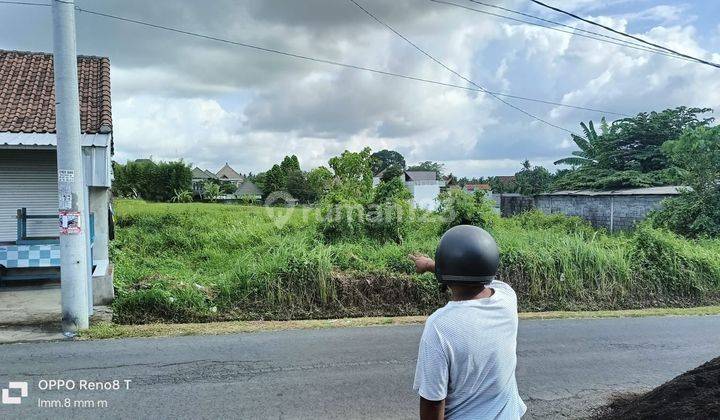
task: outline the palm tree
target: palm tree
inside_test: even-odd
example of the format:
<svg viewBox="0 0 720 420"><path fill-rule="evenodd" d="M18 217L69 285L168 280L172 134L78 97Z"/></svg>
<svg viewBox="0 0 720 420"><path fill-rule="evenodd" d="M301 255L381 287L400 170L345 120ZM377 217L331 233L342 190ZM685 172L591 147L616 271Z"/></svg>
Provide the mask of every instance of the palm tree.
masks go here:
<svg viewBox="0 0 720 420"><path fill-rule="evenodd" d="M599 147L600 137L595 130L592 120L586 125L583 121L580 124L585 134L584 138L573 133L571 134L571 138L580 149L572 152L573 157L567 157L554 162L555 165L562 164L577 166L593 166L597 164L600 152ZM606 124L604 117L601 122L601 127L604 135Z"/></svg>

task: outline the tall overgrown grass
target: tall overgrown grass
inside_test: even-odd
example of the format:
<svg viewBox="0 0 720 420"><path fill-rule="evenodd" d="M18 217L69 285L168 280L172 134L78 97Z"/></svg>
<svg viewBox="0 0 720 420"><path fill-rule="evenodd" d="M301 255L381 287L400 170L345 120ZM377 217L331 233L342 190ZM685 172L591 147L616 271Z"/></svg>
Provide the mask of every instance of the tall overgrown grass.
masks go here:
<svg viewBox="0 0 720 420"><path fill-rule="evenodd" d="M310 209L285 209L213 204L154 204L133 200L117 201L117 237L111 247L117 292L114 308L118 322L138 323L162 320L176 322L239 319L280 319L375 315L401 315L430 313L447 298L439 292L432 275L416 275L406 254L413 252L433 253L446 221L431 213L415 219L401 242L383 242L364 236L327 243L318 226L318 216ZM684 306L720 301L720 241L691 241L643 225L633 233L614 235L594 229L580 219L529 213L512 219L496 219L487 227L496 238L501 250L500 276L517 290L521 310L615 309L673 305Z"/></svg>

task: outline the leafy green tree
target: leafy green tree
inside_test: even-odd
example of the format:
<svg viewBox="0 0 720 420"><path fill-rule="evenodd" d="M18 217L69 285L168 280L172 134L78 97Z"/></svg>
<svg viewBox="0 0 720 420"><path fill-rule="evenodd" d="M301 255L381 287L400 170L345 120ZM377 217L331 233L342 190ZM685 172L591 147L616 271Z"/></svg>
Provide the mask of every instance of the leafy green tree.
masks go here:
<svg viewBox="0 0 720 420"><path fill-rule="evenodd" d="M320 166L307 173L307 186L309 194L308 193L309 198L308 201L315 202L323 197L331 187L333 179L333 174L329 169L323 166Z"/></svg>
<svg viewBox="0 0 720 420"><path fill-rule="evenodd" d="M404 200L408 200L412 198L412 195L404 183L400 178L393 178L389 180L380 182L374 190L374 203L379 204L396 199Z"/></svg>
<svg viewBox="0 0 720 420"><path fill-rule="evenodd" d="M287 184L287 174L280 165L276 164L269 170L264 173L263 193L266 195L276 191L285 191Z"/></svg>
<svg viewBox="0 0 720 420"><path fill-rule="evenodd" d="M662 226L682 235L689 237L709 236L716 237L720 236L720 127L699 127L684 134L677 140L667 142L662 146L674 164L681 168L681 175L686 185L693 189L684 192L678 197L665 200L662 209L651 217L654 226Z"/></svg>
<svg viewBox="0 0 720 420"><path fill-rule="evenodd" d="M404 170L406 163L404 157L398 152L384 149L371 155L372 160L371 167L373 174L377 174L390 167L400 168L400 170Z"/></svg>
<svg viewBox="0 0 720 420"><path fill-rule="evenodd" d="M413 210L408 199L410 195L402 179L396 177L380 183L378 187L373 189L372 183L372 160L370 148L366 148L360 152L345 151L340 155L330 159L329 164L333 171L333 176L330 189L321 201L321 210L322 218L318 226L325 239L332 241L342 239L356 239L361 236L366 236L379 241L391 240L400 243L410 226Z"/></svg>
<svg viewBox="0 0 720 420"><path fill-rule="evenodd" d="M437 174L437 179L440 180L444 176L444 172L445 168L443 163L429 161L425 161L415 165L409 166L406 171L435 171Z"/></svg>
<svg viewBox="0 0 720 420"><path fill-rule="evenodd" d="M659 112L641 113L634 117L617 120L609 125L603 121L599 135L591 124L581 124L586 138L573 135L572 139L580 149L571 157L559 160L555 164L568 164L576 167L557 179L554 186L557 189L609 189L642 187L673 184L678 181L678 171L671 163L669 157L662 147L665 142L678 139L684 131L706 126L712 122L713 118L701 118L700 115L712 111L708 108L697 108L680 107Z"/></svg>
<svg viewBox="0 0 720 420"><path fill-rule="evenodd" d="M311 197L311 194L305 173L298 169L295 169L287 173L286 191L294 197L302 202L308 202Z"/></svg>
<svg viewBox="0 0 720 420"><path fill-rule="evenodd" d="M533 195L542 193L550 190L553 182L553 175L545 168L541 166L537 166L533 167L527 159L523 163L523 169L515 174L515 178L517 185L517 192L524 195Z"/></svg>
<svg viewBox="0 0 720 420"><path fill-rule="evenodd" d="M669 157L662 149L662 145L668 141L678 139L685 131L709 125L714 118L700 118L699 115L711 112L711 108L697 108L679 107L674 109L669 109L659 112L641 113L634 117L618 120L612 123L607 146L603 152L607 157L610 168L617 170L637 170L643 173L662 170L669 167Z"/></svg>
<svg viewBox="0 0 720 420"><path fill-rule="evenodd" d="M490 186L493 193L499 193L497 194L506 193L516 193L518 189L518 185L514 179L507 180L497 176L488 178L488 183Z"/></svg>
<svg viewBox="0 0 720 420"><path fill-rule="evenodd" d="M237 186L233 183L229 182L223 182L219 184L220 188L221 194L232 194L237 190Z"/></svg>
<svg viewBox="0 0 720 420"><path fill-rule="evenodd" d="M115 178L113 185L114 194L120 197L136 197L153 201L171 201L175 191L190 190L192 179L191 167L181 160L172 162L155 162L143 160L144 161L129 161L124 165L114 162L113 167Z"/></svg>
<svg viewBox="0 0 720 420"><path fill-rule="evenodd" d="M468 224L486 228L491 226L496 221L498 217L493 210L493 206L490 201L486 198L484 193L479 191L471 195L459 189L448 189L439 196L439 212L443 219L443 231L455 226L463 224Z"/></svg>
<svg viewBox="0 0 720 420"><path fill-rule="evenodd" d="M294 155L286 156L281 163L280 167L286 174L295 171L301 171L298 158Z"/></svg>
<svg viewBox="0 0 720 420"><path fill-rule="evenodd" d="M341 192L348 197L353 197L363 202L368 201L372 190L371 150L367 147L359 152L355 152L345 151L339 156L334 157L329 160L329 164L335 175L338 181Z"/></svg>

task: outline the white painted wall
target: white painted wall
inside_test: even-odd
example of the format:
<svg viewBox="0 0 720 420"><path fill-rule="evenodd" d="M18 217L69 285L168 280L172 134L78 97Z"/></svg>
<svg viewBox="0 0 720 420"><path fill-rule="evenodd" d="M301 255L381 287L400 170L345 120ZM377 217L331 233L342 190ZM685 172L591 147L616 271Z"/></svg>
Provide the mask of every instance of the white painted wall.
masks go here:
<svg viewBox="0 0 720 420"><path fill-rule="evenodd" d="M412 202L415 207L427 210L437 210L438 204L436 199L440 193L440 187L439 183L428 185L413 185L411 182L406 183L413 196Z"/></svg>

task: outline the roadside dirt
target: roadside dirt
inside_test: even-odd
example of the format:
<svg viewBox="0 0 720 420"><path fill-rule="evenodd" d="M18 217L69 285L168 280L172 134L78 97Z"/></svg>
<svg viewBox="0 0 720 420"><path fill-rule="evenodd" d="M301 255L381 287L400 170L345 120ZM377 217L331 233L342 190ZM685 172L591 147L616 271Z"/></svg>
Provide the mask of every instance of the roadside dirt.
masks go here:
<svg viewBox="0 0 720 420"><path fill-rule="evenodd" d="M602 420L639 419L703 419L720 418L720 356L700 366L681 375L645 394L637 396L630 396L618 397L596 418Z"/></svg>

